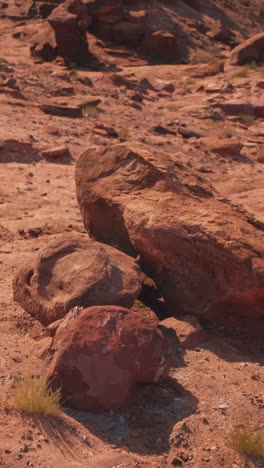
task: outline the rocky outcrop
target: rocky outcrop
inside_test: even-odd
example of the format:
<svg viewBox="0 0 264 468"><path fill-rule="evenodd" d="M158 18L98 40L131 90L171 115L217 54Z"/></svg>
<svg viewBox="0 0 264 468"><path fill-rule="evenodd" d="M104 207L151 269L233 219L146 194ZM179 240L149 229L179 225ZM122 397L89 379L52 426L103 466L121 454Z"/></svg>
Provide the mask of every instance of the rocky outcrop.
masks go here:
<svg viewBox="0 0 264 468"><path fill-rule="evenodd" d="M177 58L178 44L177 39L174 34L169 31L165 30L159 30L151 33L152 34L147 35L143 43L143 50L150 58L158 60L164 63L175 62Z"/></svg>
<svg viewBox="0 0 264 468"><path fill-rule="evenodd" d="M40 251L36 257L28 261L18 272L13 282L14 299L30 314L45 325L49 324L64 317L71 308L77 306L89 307L95 305L116 305L131 308L140 290L139 269L133 259L109 246L98 243L80 234L70 234L61 236Z"/></svg>
<svg viewBox="0 0 264 468"><path fill-rule="evenodd" d="M71 311L61 323L58 328L52 343L51 348L55 354L49 370L49 376L53 390L61 388L62 398L65 403L79 409L97 412L119 408L127 402L136 383L145 383L158 382L168 375L170 364L170 355L168 346L161 332L146 318L123 308L110 306L88 308L78 312Z"/></svg>
<svg viewBox="0 0 264 468"><path fill-rule="evenodd" d="M260 64L264 62L264 33L259 33L240 44L232 50L228 63L231 65L243 65L250 62L254 61Z"/></svg>
<svg viewBox="0 0 264 468"><path fill-rule="evenodd" d="M54 9L48 19L49 24L53 28L55 35L58 55L62 57L67 65L75 64L80 65L87 65L91 57L89 51L86 34L86 29L90 23L90 19L87 8L81 0L66 0L63 4Z"/></svg>
<svg viewBox="0 0 264 468"><path fill-rule="evenodd" d="M242 309L240 305L245 291L257 290L258 294L252 293L251 305L243 309L243 314L250 316L264 316L264 302L261 292L264 286L263 235L264 226L256 221L240 208L232 205L224 199L199 175L181 163L176 156L153 151L141 145L129 143L115 146L90 148L81 155L76 165L76 184L78 201L86 228L91 235L98 240L115 246L130 254L140 255L143 267L157 283L172 314L184 313L198 316L202 318L214 318L216 302L218 314L225 314L225 302L231 301L234 306L231 313L240 314Z"/></svg>
<svg viewBox="0 0 264 468"><path fill-rule="evenodd" d="M39 58L44 61L52 61L56 58L57 54L57 45L54 32L51 27L47 24L42 24L39 32L34 37L32 41L32 45L30 47L30 51L32 56Z"/></svg>

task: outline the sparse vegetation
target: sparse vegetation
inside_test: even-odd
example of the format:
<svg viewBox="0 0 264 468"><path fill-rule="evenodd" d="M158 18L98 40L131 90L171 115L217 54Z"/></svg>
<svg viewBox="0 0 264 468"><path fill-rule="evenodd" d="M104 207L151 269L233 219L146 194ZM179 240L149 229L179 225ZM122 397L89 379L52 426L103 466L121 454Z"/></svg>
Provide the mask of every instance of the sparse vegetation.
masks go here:
<svg viewBox="0 0 264 468"><path fill-rule="evenodd" d="M61 394L60 389L54 392L49 385L49 384L45 375L37 376L33 376L27 371L22 377L17 379L16 382L13 397L11 401L11 406L15 409L26 414L37 415L37 414L54 415L58 415L62 410L60 402Z"/></svg>
<svg viewBox="0 0 264 468"><path fill-rule="evenodd" d="M76 70L71 70L69 74L70 79L73 81L78 81L80 78L80 76Z"/></svg>
<svg viewBox="0 0 264 468"><path fill-rule="evenodd" d="M129 129L126 127L122 128L121 128L118 133L119 137L120 138L124 139L128 139L130 135Z"/></svg>
<svg viewBox="0 0 264 468"><path fill-rule="evenodd" d="M249 73L247 68L244 68L242 69L233 75L231 76L234 78L246 78L248 76L248 72Z"/></svg>
<svg viewBox="0 0 264 468"><path fill-rule="evenodd" d="M264 457L264 428L256 429L252 429L248 423L236 425L228 435L228 442L234 449L243 454L255 457Z"/></svg>
<svg viewBox="0 0 264 468"><path fill-rule="evenodd" d="M250 124L254 122L255 118L255 116L251 114L242 113L238 115L239 119L245 123Z"/></svg>
<svg viewBox="0 0 264 468"><path fill-rule="evenodd" d="M199 149L204 152L209 152L213 150L213 147L207 144L203 143L204 144L201 144Z"/></svg>
<svg viewBox="0 0 264 468"><path fill-rule="evenodd" d="M88 103L89 104L84 104L82 107L82 113L84 117L92 117L96 116L99 112L97 105Z"/></svg>

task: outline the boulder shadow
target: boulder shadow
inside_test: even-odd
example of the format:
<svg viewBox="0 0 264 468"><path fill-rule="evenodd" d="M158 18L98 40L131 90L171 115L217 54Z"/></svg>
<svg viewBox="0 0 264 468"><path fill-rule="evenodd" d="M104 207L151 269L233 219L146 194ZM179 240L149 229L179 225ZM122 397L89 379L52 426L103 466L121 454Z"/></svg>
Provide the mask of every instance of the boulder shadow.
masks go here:
<svg viewBox="0 0 264 468"><path fill-rule="evenodd" d="M76 427L72 423L67 421L67 416L43 415L32 416L32 421L35 426L42 434L47 436L47 440L51 441L60 451L65 458L71 457L75 459L75 460L79 458L79 454L76 448Z"/></svg>
<svg viewBox="0 0 264 468"><path fill-rule="evenodd" d="M255 319L251 318L231 316L231 315L213 322L209 322L202 324L208 333L209 340L205 347L213 352L222 359L229 362L246 362L259 363L260 365L264 365L264 342L263 338L264 334L264 318Z"/></svg>
<svg viewBox="0 0 264 468"><path fill-rule="evenodd" d="M73 410L68 410L67 414L82 424L92 433L108 444L117 448L125 447L131 452L142 455L160 455L169 450L170 446L170 437L174 427L178 422L195 413L199 401L188 391L181 386L174 378L170 377L159 384L144 385L138 386L134 393L132 402L127 408L116 411L112 411L102 414L96 414L88 412Z"/></svg>
<svg viewBox="0 0 264 468"><path fill-rule="evenodd" d="M30 164L34 162L38 162L43 158L37 150L33 147L31 143L26 143L13 139L7 139L0 143L0 163L21 163Z"/></svg>

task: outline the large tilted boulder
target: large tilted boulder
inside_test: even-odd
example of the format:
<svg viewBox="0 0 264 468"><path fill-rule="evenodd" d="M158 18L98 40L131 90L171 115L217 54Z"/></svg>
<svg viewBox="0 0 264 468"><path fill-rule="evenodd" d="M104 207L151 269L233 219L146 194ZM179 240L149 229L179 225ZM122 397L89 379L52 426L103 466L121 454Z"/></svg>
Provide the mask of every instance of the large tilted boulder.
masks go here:
<svg viewBox="0 0 264 468"><path fill-rule="evenodd" d="M256 62L260 64L264 63L264 33L259 33L240 44L232 50L230 57L228 61L230 65L243 65L252 61Z"/></svg>
<svg viewBox="0 0 264 468"><path fill-rule="evenodd" d="M116 305L131 308L140 291L139 268L132 258L117 250L90 239L86 236L75 234L61 236L44 248L32 259L27 262L16 274L13 284L14 298L27 312L46 325L64 317L69 310L76 306L88 307L95 305Z"/></svg>
<svg viewBox="0 0 264 468"><path fill-rule="evenodd" d="M52 343L51 347L55 354L49 370L49 377L54 390L61 388L62 398L66 405L70 405L76 408L97 412L114 409L122 406L127 402L136 383L146 383L157 382L168 376L170 365L170 354L168 345L160 331L146 318L123 308L113 306L90 307L76 313L72 310L60 324Z"/></svg>
<svg viewBox="0 0 264 468"><path fill-rule="evenodd" d="M202 318L212 318L216 311L223 315L226 303L234 304L231 312L251 316L264 316L264 255L263 237L264 225L256 221L246 212L221 197L206 180L184 165L174 154L164 154L135 143L129 143L103 147L92 147L86 150L77 161L76 176L77 198L86 228L90 235L99 241L113 245L128 253L140 254L142 266L153 278L161 290L172 314L184 313L198 316ZM245 296L247 300L244 308Z"/></svg>
<svg viewBox="0 0 264 468"><path fill-rule="evenodd" d="M87 28L90 23L87 7L81 0L66 0L65 2L54 9L48 18L48 22L53 29L55 34L58 55L62 57L67 65L77 64L78 65L87 65L91 58L90 52L89 51L86 33Z"/></svg>

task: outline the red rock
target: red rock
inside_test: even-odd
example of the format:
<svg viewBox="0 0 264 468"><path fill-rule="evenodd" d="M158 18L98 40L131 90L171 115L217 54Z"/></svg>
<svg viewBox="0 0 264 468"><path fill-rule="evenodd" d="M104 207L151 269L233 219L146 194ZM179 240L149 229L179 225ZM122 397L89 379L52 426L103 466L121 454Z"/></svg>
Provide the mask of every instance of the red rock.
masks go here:
<svg viewBox="0 0 264 468"><path fill-rule="evenodd" d="M192 316L183 316L180 320L176 318L172 317L166 319L159 322L158 328L161 330L168 341L171 347L174 352L178 345L185 349L191 349L195 348L198 344L206 341L208 337L205 331L201 326L198 321L196 317Z"/></svg>
<svg viewBox="0 0 264 468"><path fill-rule="evenodd" d="M18 272L13 282L14 294L14 300L21 304L24 309L45 325L49 324L63 317L72 308L76 306L88 307L94 305L113 304L131 308L140 290L139 270L133 259L115 249L92 240L80 234L69 234L61 236L40 251L38 255L27 262Z"/></svg>
<svg viewBox="0 0 264 468"><path fill-rule="evenodd" d="M150 57L159 61L162 60L162 63L171 62L175 62L177 58L178 48L178 42L175 36L171 32L164 30L158 30L147 36L144 40L143 44L143 48L144 52L150 56Z"/></svg>
<svg viewBox="0 0 264 468"><path fill-rule="evenodd" d="M218 299L228 297L230 289L240 295L245 290L264 288L263 223L257 221L240 207L236 207L220 196L206 180L185 165L173 154L162 154L160 150L156 152L136 143L128 143L114 146L91 148L84 152L77 162L76 169L77 198L86 228L91 235L100 241L117 246L127 253L137 252L140 256L142 266L152 277L161 291L172 314L188 314L200 317L213 318L213 309L209 306ZM251 317L251 309L249 304L247 316ZM264 309L258 311L261 317L264 313ZM239 314L239 307L233 312Z"/></svg>
<svg viewBox="0 0 264 468"><path fill-rule="evenodd" d="M250 62L255 61L260 63L264 63L264 33L262 32L250 38L244 42L240 44L232 50L228 63L231 65L243 65Z"/></svg>
<svg viewBox="0 0 264 468"><path fill-rule="evenodd" d="M42 155L45 159L52 160L60 158L63 158L72 159L69 148L65 147L54 147L56 148L51 148L47 150L43 151L42 150Z"/></svg>
<svg viewBox="0 0 264 468"><path fill-rule="evenodd" d="M31 42L30 51L32 56L39 58L45 61L52 61L56 58L57 54L57 45L54 32L48 24L44 24L40 26L39 33L35 35Z"/></svg>
<svg viewBox="0 0 264 468"><path fill-rule="evenodd" d="M57 44L57 49L58 55L62 57L67 65L75 64L80 65L87 65L91 58L89 51L86 34L86 30L90 22L87 8L81 0L66 0L63 4L54 9L48 19L48 21L54 31Z"/></svg>
<svg viewBox="0 0 264 468"><path fill-rule="evenodd" d="M212 62L211 63L202 65L198 67L196 71L191 76L195 77L213 76L224 72L224 60L216 60Z"/></svg>
<svg viewBox="0 0 264 468"><path fill-rule="evenodd" d="M232 138L220 139L212 137L203 137L198 140L201 146L201 149L206 149L224 156L236 156L241 153L240 152L243 146L239 140Z"/></svg>
<svg viewBox="0 0 264 468"><path fill-rule="evenodd" d="M158 382L167 376L170 368L170 359L169 348L160 331L147 319L137 314L123 308L112 306L86 308L78 314L69 313L59 326L51 347L55 354L49 370L49 376L53 389L61 388L63 400L75 408L98 412L118 408L126 404L136 383L145 383Z"/></svg>

